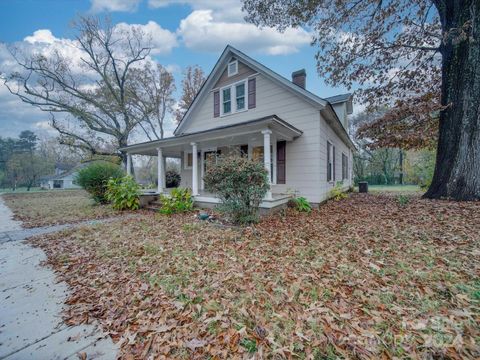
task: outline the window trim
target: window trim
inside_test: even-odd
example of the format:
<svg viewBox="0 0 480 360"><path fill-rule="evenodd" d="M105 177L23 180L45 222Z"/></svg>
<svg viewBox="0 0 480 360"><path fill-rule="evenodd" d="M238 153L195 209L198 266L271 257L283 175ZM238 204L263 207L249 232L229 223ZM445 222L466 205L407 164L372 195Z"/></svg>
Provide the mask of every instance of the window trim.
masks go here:
<svg viewBox="0 0 480 360"><path fill-rule="evenodd" d="M239 112L245 110L247 106L247 99L246 92L247 88L246 81L242 83L238 83L234 86L235 90L235 104L236 112ZM240 85L244 85L243 102L243 108L239 110L238 109L238 102L237 87Z"/></svg>
<svg viewBox="0 0 480 360"><path fill-rule="evenodd" d="M188 155L191 154L192 154L192 165L193 165L193 152L191 151L185 151L184 154L184 169L187 170L193 169L192 168L192 166L189 166L188 165Z"/></svg>
<svg viewBox="0 0 480 360"><path fill-rule="evenodd" d="M234 76L234 75L238 74L238 60L234 60L234 61L229 62L227 66L227 73L228 77ZM230 66L233 64L235 64L235 72L230 73Z"/></svg>
<svg viewBox="0 0 480 360"><path fill-rule="evenodd" d="M221 115L227 115L233 113L233 109L232 92L232 88L226 87L225 87L220 90L220 94L221 98L220 105L221 105L220 112ZM229 89L230 91L230 99L227 101L230 101L230 111L226 113L224 110L225 101L224 100L224 91L226 90Z"/></svg>
<svg viewBox="0 0 480 360"><path fill-rule="evenodd" d="M248 110L248 103L247 105L248 97L247 98L248 90L248 78L241 80L225 86L219 89L220 93L220 117L222 117L246 111ZM236 86L244 83L244 105L243 109L237 110L237 101ZM230 97L231 107L230 112L226 113L224 111L224 104L223 91L228 88L230 88Z"/></svg>

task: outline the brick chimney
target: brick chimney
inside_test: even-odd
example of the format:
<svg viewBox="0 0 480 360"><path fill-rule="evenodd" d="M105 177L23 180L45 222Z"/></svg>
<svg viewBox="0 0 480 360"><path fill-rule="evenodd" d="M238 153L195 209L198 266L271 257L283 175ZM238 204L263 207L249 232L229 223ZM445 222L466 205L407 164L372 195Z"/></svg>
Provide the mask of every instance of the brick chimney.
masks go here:
<svg viewBox="0 0 480 360"><path fill-rule="evenodd" d="M305 69L301 69L292 73L292 82L297 85L303 88L304 90L306 87L306 73Z"/></svg>

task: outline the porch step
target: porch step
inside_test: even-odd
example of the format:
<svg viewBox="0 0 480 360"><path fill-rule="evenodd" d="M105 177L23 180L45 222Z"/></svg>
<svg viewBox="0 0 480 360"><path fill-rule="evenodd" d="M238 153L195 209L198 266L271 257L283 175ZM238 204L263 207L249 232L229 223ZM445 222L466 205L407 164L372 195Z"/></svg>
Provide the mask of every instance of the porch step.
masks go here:
<svg viewBox="0 0 480 360"><path fill-rule="evenodd" d="M161 207L161 202L159 200L155 200L151 202L146 206L145 207L146 210L155 211L155 212L159 210Z"/></svg>

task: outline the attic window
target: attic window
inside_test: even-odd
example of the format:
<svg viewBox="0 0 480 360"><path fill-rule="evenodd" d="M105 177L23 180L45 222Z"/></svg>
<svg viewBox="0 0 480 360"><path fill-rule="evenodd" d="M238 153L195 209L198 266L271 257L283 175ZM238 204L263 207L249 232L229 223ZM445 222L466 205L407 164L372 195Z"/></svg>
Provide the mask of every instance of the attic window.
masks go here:
<svg viewBox="0 0 480 360"><path fill-rule="evenodd" d="M228 65L228 75L229 77L237 74L238 72L238 61L236 60L231 62Z"/></svg>

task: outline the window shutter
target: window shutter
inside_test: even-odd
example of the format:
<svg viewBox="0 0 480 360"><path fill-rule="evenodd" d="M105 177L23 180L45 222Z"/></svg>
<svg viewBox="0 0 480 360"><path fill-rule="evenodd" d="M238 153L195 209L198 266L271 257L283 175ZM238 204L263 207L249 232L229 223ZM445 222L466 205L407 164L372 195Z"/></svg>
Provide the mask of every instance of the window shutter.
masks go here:
<svg viewBox="0 0 480 360"><path fill-rule="evenodd" d="M334 145L332 150L333 160L333 181L337 180L336 179L336 158L335 147Z"/></svg>
<svg viewBox="0 0 480 360"><path fill-rule="evenodd" d="M248 109L251 109L256 107L256 78L252 78L248 80Z"/></svg>
<svg viewBox="0 0 480 360"><path fill-rule="evenodd" d="M330 162L331 156L330 152L331 150L331 146L329 142L327 142L327 177L327 181L331 181L331 167Z"/></svg>
<svg viewBox="0 0 480 360"><path fill-rule="evenodd" d="M214 94L214 117L219 117L220 115L220 93L219 91L215 91Z"/></svg>
<svg viewBox="0 0 480 360"><path fill-rule="evenodd" d="M277 180L277 184L286 184L286 141L278 141L277 144Z"/></svg>

